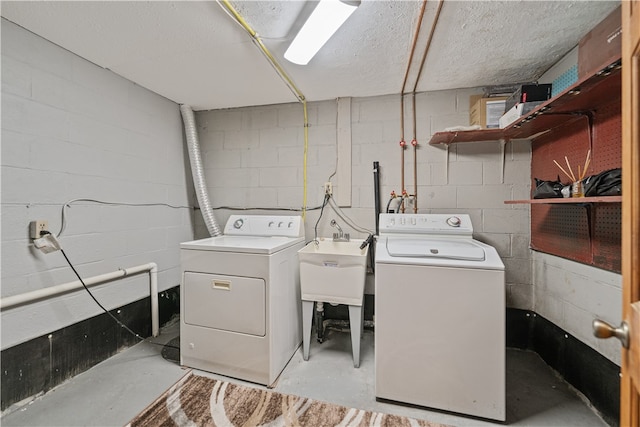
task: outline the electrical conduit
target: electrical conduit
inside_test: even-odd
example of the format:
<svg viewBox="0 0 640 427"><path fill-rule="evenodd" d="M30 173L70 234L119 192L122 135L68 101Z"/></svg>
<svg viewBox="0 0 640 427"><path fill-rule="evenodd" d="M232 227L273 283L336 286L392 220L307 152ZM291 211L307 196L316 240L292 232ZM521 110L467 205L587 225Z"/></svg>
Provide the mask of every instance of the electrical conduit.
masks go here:
<svg viewBox="0 0 640 427"><path fill-rule="evenodd" d="M182 104L180 108L183 120L187 142L192 174L197 200L208 231L210 236L214 237L222 234L220 227L214 217L206 187L203 166L194 114L190 106Z"/></svg>
<svg viewBox="0 0 640 427"><path fill-rule="evenodd" d="M91 277L83 280L88 287L147 272L149 273L150 279L151 315L152 325L152 335L156 338L159 334L159 318L157 273L158 269L156 263L149 263L122 269L113 272ZM77 290L84 288L79 280L58 285L0 299L0 310L4 311L11 308Z"/></svg>
<svg viewBox="0 0 640 427"><path fill-rule="evenodd" d="M303 108L304 126L304 145L303 168L303 195L302 218L305 219L307 206L307 166L308 144L308 129L309 125L308 120L307 103L304 95L298 88L284 69L266 47L256 32L235 9L228 0L218 0L219 3L250 36L252 40L264 55L275 70L279 76L302 104Z"/></svg>

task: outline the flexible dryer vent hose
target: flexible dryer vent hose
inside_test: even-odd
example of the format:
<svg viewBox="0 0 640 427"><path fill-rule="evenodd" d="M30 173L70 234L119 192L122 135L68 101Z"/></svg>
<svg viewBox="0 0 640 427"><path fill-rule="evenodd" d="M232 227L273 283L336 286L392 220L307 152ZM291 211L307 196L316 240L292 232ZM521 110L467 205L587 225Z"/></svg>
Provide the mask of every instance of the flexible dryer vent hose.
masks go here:
<svg viewBox="0 0 640 427"><path fill-rule="evenodd" d="M187 142L191 168L197 200L205 223L210 236L214 237L222 234L221 230L213 214L208 194L204 175L202 158L200 150L197 131L194 114L190 106L182 104L180 110L182 115Z"/></svg>

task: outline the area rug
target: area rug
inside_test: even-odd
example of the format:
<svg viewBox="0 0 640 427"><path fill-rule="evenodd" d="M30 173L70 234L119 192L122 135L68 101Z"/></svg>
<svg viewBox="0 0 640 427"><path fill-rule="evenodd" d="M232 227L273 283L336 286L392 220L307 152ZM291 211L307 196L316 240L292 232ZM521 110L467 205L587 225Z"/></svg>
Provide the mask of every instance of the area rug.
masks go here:
<svg viewBox="0 0 640 427"><path fill-rule="evenodd" d="M132 427L181 426L251 427L306 426L369 426L392 427L412 426L441 427L444 425L406 417L354 409L297 396L288 395L230 383L188 373L127 425Z"/></svg>

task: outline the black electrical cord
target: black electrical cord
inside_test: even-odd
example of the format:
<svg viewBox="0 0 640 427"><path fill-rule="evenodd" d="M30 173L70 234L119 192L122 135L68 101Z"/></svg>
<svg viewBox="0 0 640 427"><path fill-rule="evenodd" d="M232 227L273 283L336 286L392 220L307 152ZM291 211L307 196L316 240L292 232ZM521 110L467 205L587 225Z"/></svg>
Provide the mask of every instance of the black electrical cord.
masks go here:
<svg viewBox="0 0 640 427"><path fill-rule="evenodd" d="M72 203L79 202L86 202L112 206L121 206L144 207L153 207L162 206L177 209L195 209L191 206L172 205L165 203L135 203L113 202L87 198L76 198L66 202L62 205L61 214L61 227L56 236L60 238L66 227L66 215L65 211L68 207L70 208Z"/></svg>
<svg viewBox="0 0 640 427"><path fill-rule="evenodd" d="M324 208L328 203L330 198L331 198L331 194L325 193L325 197L324 198L323 203L320 209L320 214L316 223L314 227L314 240L312 241L317 241L317 234L318 236L317 229L318 225L322 217Z"/></svg>
<svg viewBox="0 0 640 427"><path fill-rule="evenodd" d="M119 325L131 334L140 340L151 344L158 345L164 347L172 348L180 350L180 348L175 346L153 342L146 339L135 332L123 323L103 306L95 297L89 289L71 262L67 256L63 249L60 249L65 259L81 283L84 288L98 306L107 314Z"/></svg>
<svg viewBox="0 0 640 427"><path fill-rule="evenodd" d="M395 199L393 198L394 197L390 198L386 206L386 210L385 213L389 213L389 208L391 204L391 202Z"/></svg>
<svg viewBox="0 0 640 427"><path fill-rule="evenodd" d="M157 207L161 206L176 209L191 209L198 210L201 208L192 206L173 205L165 203L136 203L114 202L100 200L87 198L78 198L67 201L62 205L61 214L61 227L56 236L60 238L66 227L67 222L66 213L66 209L71 207L72 203L81 202L94 203L103 205L114 206L147 207ZM226 210L247 211L251 210L272 211L287 211L300 212L304 210L301 208L289 208L267 207L245 207L223 206L219 206L217 207L212 207L211 210ZM306 211L321 209L320 205L304 209Z"/></svg>

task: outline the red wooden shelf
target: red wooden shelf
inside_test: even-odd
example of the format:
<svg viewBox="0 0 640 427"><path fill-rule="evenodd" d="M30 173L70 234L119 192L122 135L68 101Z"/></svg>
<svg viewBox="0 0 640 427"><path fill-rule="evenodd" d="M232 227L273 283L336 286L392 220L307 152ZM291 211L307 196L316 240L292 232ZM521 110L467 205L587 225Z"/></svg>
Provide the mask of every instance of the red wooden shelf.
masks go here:
<svg viewBox="0 0 640 427"><path fill-rule="evenodd" d="M504 138L504 129L482 129L480 130L462 131L440 132L435 133L429 142L430 145L447 144L465 142L496 141Z"/></svg>
<svg viewBox="0 0 640 427"><path fill-rule="evenodd" d="M506 204L575 204L598 203L620 203L622 200L622 196L601 196L597 197L566 198L527 199L523 200L509 200L503 202Z"/></svg>
<svg viewBox="0 0 640 427"><path fill-rule="evenodd" d="M610 65L594 75L582 78L559 94L542 104L525 116L520 118L503 129L483 129L479 130L438 132L434 134L429 142L430 145L447 144L469 142L479 142L530 138L537 135L580 118L580 114L597 109L598 106L609 102L613 99L621 97L621 62L618 57Z"/></svg>

